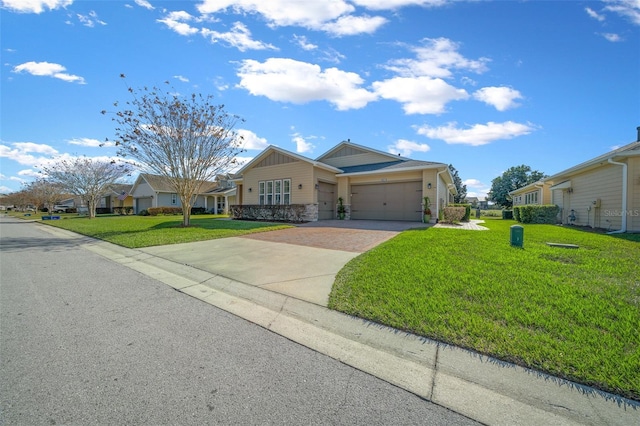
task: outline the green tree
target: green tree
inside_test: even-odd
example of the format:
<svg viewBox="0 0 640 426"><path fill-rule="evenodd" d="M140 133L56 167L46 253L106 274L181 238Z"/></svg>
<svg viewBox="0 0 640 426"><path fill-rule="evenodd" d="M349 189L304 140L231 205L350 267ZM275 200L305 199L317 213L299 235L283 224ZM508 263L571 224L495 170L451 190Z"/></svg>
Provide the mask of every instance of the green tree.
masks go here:
<svg viewBox="0 0 640 426"><path fill-rule="evenodd" d="M165 177L181 201L183 216L183 226L190 226L191 207L204 182L212 180L217 174L227 171L236 164L236 157L242 150L242 138L234 130L235 125L243 119L225 112L224 105L213 105L213 95L206 96L194 94L185 97L172 90L162 90L156 87L148 88L137 89L127 88L133 96L133 100L127 101L124 109L117 112L113 120L117 123L116 134L116 144L119 148L118 155L131 160L143 171Z"/></svg>
<svg viewBox="0 0 640 426"><path fill-rule="evenodd" d="M494 202L499 205L506 208L511 208L513 204L511 199L508 193L515 190L535 182L547 176L542 172L536 170L532 170L530 166L524 165L511 167L500 176L492 180L492 187L488 194L487 199Z"/></svg>
<svg viewBox="0 0 640 426"><path fill-rule="evenodd" d="M449 167L451 174L453 178L453 182L457 190L457 194L454 197L454 203L464 203L467 195L467 187L463 183L459 176L458 172L452 164L450 164Z"/></svg>

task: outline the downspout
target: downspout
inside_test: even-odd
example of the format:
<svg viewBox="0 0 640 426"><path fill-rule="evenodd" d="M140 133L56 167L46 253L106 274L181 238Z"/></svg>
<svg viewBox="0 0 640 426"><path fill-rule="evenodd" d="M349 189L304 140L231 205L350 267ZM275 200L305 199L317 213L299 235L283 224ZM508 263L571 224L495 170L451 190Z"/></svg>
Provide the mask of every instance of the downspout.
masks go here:
<svg viewBox="0 0 640 426"><path fill-rule="evenodd" d="M627 203L628 195L627 193L628 189L627 184L627 163L616 162L609 158L608 161L610 164L619 165L623 167L622 172L622 222L620 230L608 232L608 234L614 234L623 233L627 231Z"/></svg>
<svg viewBox="0 0 640 426"><path fill-rule="evenodd" d="M436 223L438 222L440 215L440 208L439 187L439 177L441 173L443 173L448 170L446 169L443 170L438 172L437 171L436 178L436 215Z"/></svg>

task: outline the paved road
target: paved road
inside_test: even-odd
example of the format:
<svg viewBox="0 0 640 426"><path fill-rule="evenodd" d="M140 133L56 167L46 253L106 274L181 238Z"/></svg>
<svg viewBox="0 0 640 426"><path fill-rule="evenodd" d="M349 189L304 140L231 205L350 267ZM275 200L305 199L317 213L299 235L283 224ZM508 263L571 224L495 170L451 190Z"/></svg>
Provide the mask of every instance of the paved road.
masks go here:
<svg viewBox="0 0 640 426"><path fill-rule="evenodd" d="M53 237L37 225L0 217L0 425L102 424L422 424L471 425L475 422L243 320L172 289L139 273L107 260L81 247L81 241Z"/></svg>

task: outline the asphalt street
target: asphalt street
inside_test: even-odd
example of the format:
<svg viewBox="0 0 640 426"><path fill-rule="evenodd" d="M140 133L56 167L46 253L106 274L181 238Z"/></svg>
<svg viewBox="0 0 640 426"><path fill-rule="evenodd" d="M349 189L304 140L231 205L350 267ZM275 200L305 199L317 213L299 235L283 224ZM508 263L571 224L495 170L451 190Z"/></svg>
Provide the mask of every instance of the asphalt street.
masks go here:
<svg viewBox="0 0 640 426"><path fill-rule="evenodd" d="M385 424L469 425L478 423L235 316L171 288L142 274L90 252L81 246L82 241L54 237L33 223L2 217L0 221L0 425L107 424Z"/></svg>

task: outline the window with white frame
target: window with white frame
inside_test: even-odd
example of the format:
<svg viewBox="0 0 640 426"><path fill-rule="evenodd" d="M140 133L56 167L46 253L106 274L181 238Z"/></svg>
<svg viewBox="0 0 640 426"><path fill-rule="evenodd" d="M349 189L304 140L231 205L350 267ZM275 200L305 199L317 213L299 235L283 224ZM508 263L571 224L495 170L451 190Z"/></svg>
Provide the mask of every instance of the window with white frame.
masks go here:
<svg viewBox="0 0 640 426"><path fill-rule="evenodd" d="M177 205L177 195L176 193L172 193L171 196L171 204L173 205Z"/></svg>
<svg viewBox="0 0 640 426"><path fill-rule="evenodd" d="M279 180L261 181L259 183L259 205L269 205L290 204L291 200L291 179L277 179Z"/></svg>
<svg viewBox="0 0 640 426"><path fill-rule="evenodd" d="M265 203L265 188L266 186L264 181L260 181L262 182L259 182L259 203L260 205L264 205Z"/></svg>
<svg viewBox="0 0 640 426"><path fill-rule="evenodd" d="M525 194L525 204L538 204L538 191L533 191L535 192L532 192Z"/></svg>

